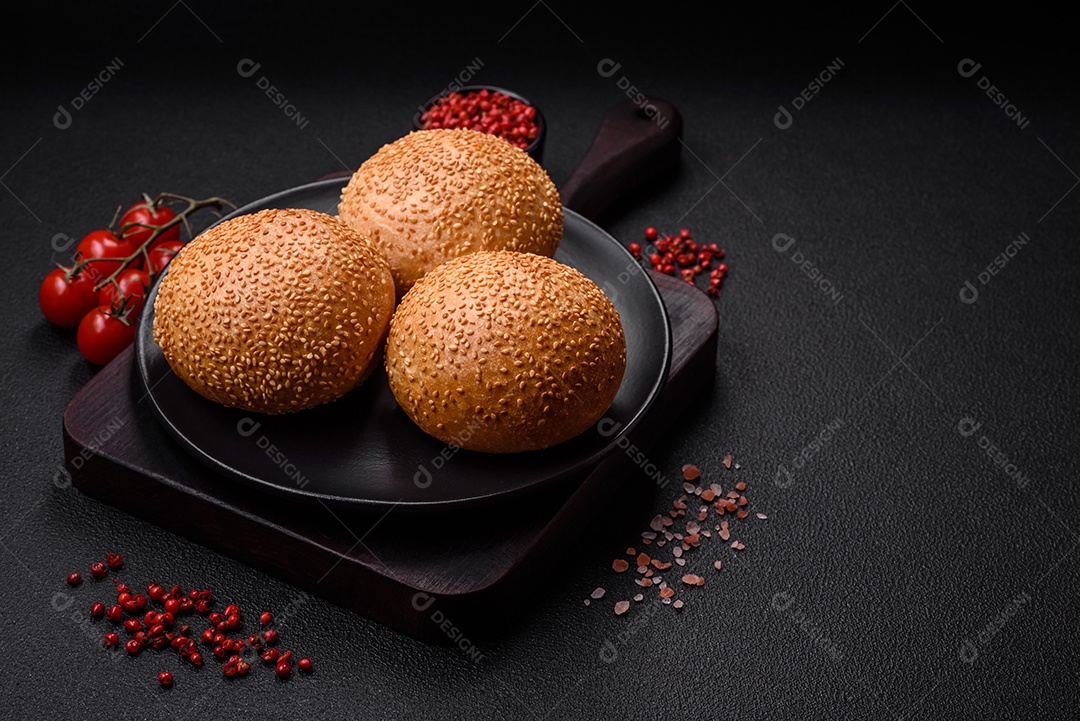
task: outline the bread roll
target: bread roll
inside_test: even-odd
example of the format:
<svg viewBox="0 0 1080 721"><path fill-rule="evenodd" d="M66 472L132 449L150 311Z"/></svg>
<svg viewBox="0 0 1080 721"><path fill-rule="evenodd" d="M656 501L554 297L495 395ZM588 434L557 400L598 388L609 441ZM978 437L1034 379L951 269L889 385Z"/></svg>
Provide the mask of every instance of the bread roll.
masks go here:
<svg viewBox="0 0 1080 721"><path fill-rule="evenodd" d="M558 192L543 168L526 153L498 137L468 129L437 129L416 131L384 147L360 166L342 193L338 214L346 223L373 241L389 260L399 299L424 274L446 261L469 253L491 250L509 250L553 256L563 234L563 214Z"/></svg>
<svg viewBox="0 0 1080 721"><path fill-rule="evenodd" d="M298 411L334 400L359 384L375 365L394 306L394 285L387 263L374 246L335 217L307 209L270 209L228 220L209 229L186 245L174 258L161 282L155 299L153 334L173 371L195 391L226 406L272 414Z"/></svg>
<svg viewBox="0 0 1080 721"><path fill-rule="evenodd" d="M546 448L576 436L595 424L614 401L626 368L626 347L623 329L614 306L593 282L576 270L543 256L502 251L470 254L441 265L419 280L399 304L391 323L386 355L386 367L392 391L403 409L421 429L443 441L467 449L495 453L514 452Z"/></svg>

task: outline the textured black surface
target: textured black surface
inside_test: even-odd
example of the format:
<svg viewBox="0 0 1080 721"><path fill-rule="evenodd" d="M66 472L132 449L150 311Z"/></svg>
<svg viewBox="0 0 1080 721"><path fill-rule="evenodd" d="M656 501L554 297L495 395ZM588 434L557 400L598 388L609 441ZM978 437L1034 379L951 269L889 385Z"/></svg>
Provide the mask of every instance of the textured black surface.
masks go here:
<svg viewBox="0 0 1080 721"><path fill-rule="evenodd" d="M7 27L44 29L31 52L5 45L1 209L5 254L4 421L0 612L10 657L0 668L0 699L11 717L193 716L192 707L300 717L652 717L667 715L747 718L1070 717L1078 703L1076 415L1077 271L1077 114L1062 20L1031 6L992 26L977 12L950 19L911 3L800 17L727 13L719 20L658 6L592 16L588 7L558 3L451 7L429 18L411 7L381 20L271 2L243 9L187 0L153 4L131 10L92 5L73 12L24 10ZM77 356L72 335L42 323L32 302L56 233L78 235L108 220L113 206L146 189L251 200L361 160L406 129L416 106L478 56L484 66L473 80L511 86L541 105L550 124L544 162L557 182L567 177L607 108L620 100L619 77L673 100L687 119L682 173L610 219L615 237L635 240L644 226L686 227L727 247L732 272L722 297L718 380L652 461L672 478L690 460L716 478L724 452L735 451L756 507L771 517L740 534L749 546L736 560L713 544L687 567L708 572L706 587L682 593L688 607L614 616L609 607L637 587L607 567L635 538L632 530L587 538L533 603L506 610L522 619L514 633L482 642L479 664L456 649L422 645L313 598L299 603L295 589L53 483L61 462L60 412L93 371ZM316 675L279 684L265 673L225 684L212 663L196 674L168 655L106 660L98 626L84 633L73 614L103 595L90 582L69 593L62 578L112 548L127 554L126 578L206 585L248 609L296 607L281 635L319 664ZM124 66L62 131L52 116L116 56ZM837 56L845 65L782 131L772 118ZM984 75L1031 121L1021 130L976 85ZM309 122L299 129L256 86L265 74ZM1031 240L984 286L976 276L1023 231ZM842 296L834 303L791 259L799 252ZM993 444L1026 482L1009 477L979 444ZM163 667L176 671L177 687L163 693L153 679ZM605 600L585 609L581 600L598 584L610 589ZM956 72L964 57L984 63L970 79ZM236 74L243 57L263 63L252 78ZM966 279L981 291L973 305L958 299ZM610 78L595 72L604 57L623 64ZM797 239L783 253L773 248L778 232ZM967 437L957 427L965 417L982 425ZM670 503L671 489L658 493L654 513Z"/></svg>

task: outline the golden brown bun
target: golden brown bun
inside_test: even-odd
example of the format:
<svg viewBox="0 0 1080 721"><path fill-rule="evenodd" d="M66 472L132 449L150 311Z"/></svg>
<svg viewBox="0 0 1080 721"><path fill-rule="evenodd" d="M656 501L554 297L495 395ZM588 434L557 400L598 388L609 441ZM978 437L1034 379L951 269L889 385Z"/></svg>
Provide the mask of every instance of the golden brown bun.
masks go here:
<svg viewBox="0 0 1080 721"><path fill-rule="evenodd" d="M375 364L373 360L385 336L394 305L394 285L386 261L368 241L334 217L307 209L270 209L232 219L211 228L190 242L175 256L160 284L154 306L153 335L174 372L199 394L228 406L274 414L303 410L336 399L359 384Z"/></svg>
<svg viewBox="0 0 1080 721"><path fill-rule="evenodd" d="M558 192L546 172L527 153L492 135L468 129L437 129L416 131L380 149L358 169L342 193L338 213L345 222L373 241L389 260L399 299L423 275L445 261L469 253L487 250L511 250L553 256L563 233L563 214Z"/></svg>
<svg viewBox="0 0 1080 721"><path fill-rule="evenodd" d="M501 251L471 254L441 265L418 281L401 302L394 315L387 344L386 363L391 389L403 409L424 431L445 442L467 449L489 452L514 452L544 448L574 437L597 422L615 399L625 369L626 351L624 333L615 307L593 282L579 272L548 257Z"/></svg>

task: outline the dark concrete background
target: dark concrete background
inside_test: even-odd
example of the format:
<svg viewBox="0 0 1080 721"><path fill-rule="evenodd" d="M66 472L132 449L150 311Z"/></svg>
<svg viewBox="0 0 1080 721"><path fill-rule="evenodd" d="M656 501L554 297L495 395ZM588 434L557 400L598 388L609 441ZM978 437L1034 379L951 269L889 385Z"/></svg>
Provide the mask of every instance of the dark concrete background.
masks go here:
<svg viewBox="0 0 1080 721"><path fill-rule="evenodd" d="M0 106L5 332L1 351L4 391L0 614L11 655L0 667L0 698L11 717L186 716L202 712L320 718L633 717L668 715L746 718L1068 717L1078 702L1076 415L1077 284L1077 103L1065 20L1032 6L995 18L980 9L948 14L907 2L848 10L699 10L672 5L596 6L549 3L344 10L333 5L166 3L22 8L9 18ZM683 593L688 608L611 614L610 603L637 588L607 568L635 537L587 537L533 601L505 610L523 620L513 634L483 641L478 665L456 649L423 645L52 482L62 463L60 416L68 400L94 372L79 356L72 336L41 321L34 298L58 232L76 236L107 222L115 205L161 190L252 200L361 160L405 131L416 104L442 88L477 57L484 63L474 80L513 88L540 104L551 123L544 163L557 183L568 177L607 109L621 100L619 77L675 102L686 118L684 165L676 180L658 185L605 224L627 243L650 224L722 243L732 270L722 296L718 375L652 460L672 476L688 461L719 479L723 454L734 451L766 522L750 524L740 557L716 545L686 567L709 573L707 587ZM213 662L195 674L170 655L108 661L97 627L85 634L72 615L102 595L85 582L67 610L52 607L64 577L110 549L127 554L126 578L209 586L248 609L296 607L282 636L317 662L318 673L280 685L267 673L224 684ZM124 65L61 131L52 117L116 57ZM773 117L837 57L844 66L782 131ZM1031 120L1020 129L977 86L985 75ZM255 85L264 74L308 121L299 129ZM1031 238L987 284L977 276L1022 233ZM792 259L807 261L839 290L836 302ZM153 683L160 668L176 670L177 687L165 693ZM606 601L585 609L581 600L598 584L610 588ZM246 57L262 64L257 77L242 78L235 68ZM606 57L622 64L610 79L595 70ZM967 57L983 64L970 79L956 69ZM966 280L980 291L974 304L959 299ZM672 500L659 492L654 513Z"/></svg>

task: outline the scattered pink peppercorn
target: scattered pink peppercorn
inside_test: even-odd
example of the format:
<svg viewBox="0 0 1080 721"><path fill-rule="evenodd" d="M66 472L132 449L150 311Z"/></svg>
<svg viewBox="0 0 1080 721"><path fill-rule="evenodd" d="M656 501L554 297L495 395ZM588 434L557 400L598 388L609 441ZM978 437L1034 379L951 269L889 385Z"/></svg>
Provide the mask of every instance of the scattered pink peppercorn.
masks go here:
<svg viewBox="0 0 1080 721"><path fill-rule="evenodd" d="M239 654L250 648L264 661L272 665L277 676L284 679L291 675L293 652L263 646L279 642L279 630L265 627L274 623L273 613L266 611L257 614L263 630L240 638L226 638L225 633L242 625L242 614L239 604L230 604L220 613L208 610L214 594L207 590L193 589L185 593L178 584L166 590L163 584L148 583L145 595L133 592L130 586L114 578L118 602L112 605L97 601L90 606L90 618L95 619L106 618L114 624L121 625L132 636L122 644L129 655L137 657L145 647L160 651L170 647L196 668L204 666L205 658L198 645L199 641L211 648L214 656L225 661L222 673L227 677L240 677L248 675L252 665ZM186 623L174 621L176 614L199 610L211 626L198 631ZM118 554L109 554L107 563L96 562L90 566L93 578L104 578L107 574L107 567L118 568L123 563ZM115 648L121 645L120 635L114 631L103 635L103 647ZM172 674L164 671L159 674L159 683L168 689L174 682ZM296 663L301 670L309 673L312 668L310 659L305 658ZM68 577L67 582L76 585L82 578L76 571ZM160 613L152 607L145 608L152 603L160 603L164 610Z"/></svg>
<svg viewBox="0 0 1080 721"><path fill-rule="evenodd" d="M712 282L706 286L706 293L713 297L718 296L721 284L715 281L724 277L729 269L722 262L716 269L712 268L713 261L724 258L725 251L715 243L699 243L694 241L689 228L682 228L678 233L661 236L655 227L651 226L645 229L645 238L652 243L652 249L647 248L636 242L628 244L628 249L636 260L646 256L654 272L680 277L689 284L696 285L696 277L708 270Z"/></svg>
<svg viewBox="0 0 1080 721"><path fill-rule="evenodd" d="M106 612L106 616L108 620L114 623L120 623L123 618L123 610L121 606L117 605L113 605L108 608Z"/></svg>

